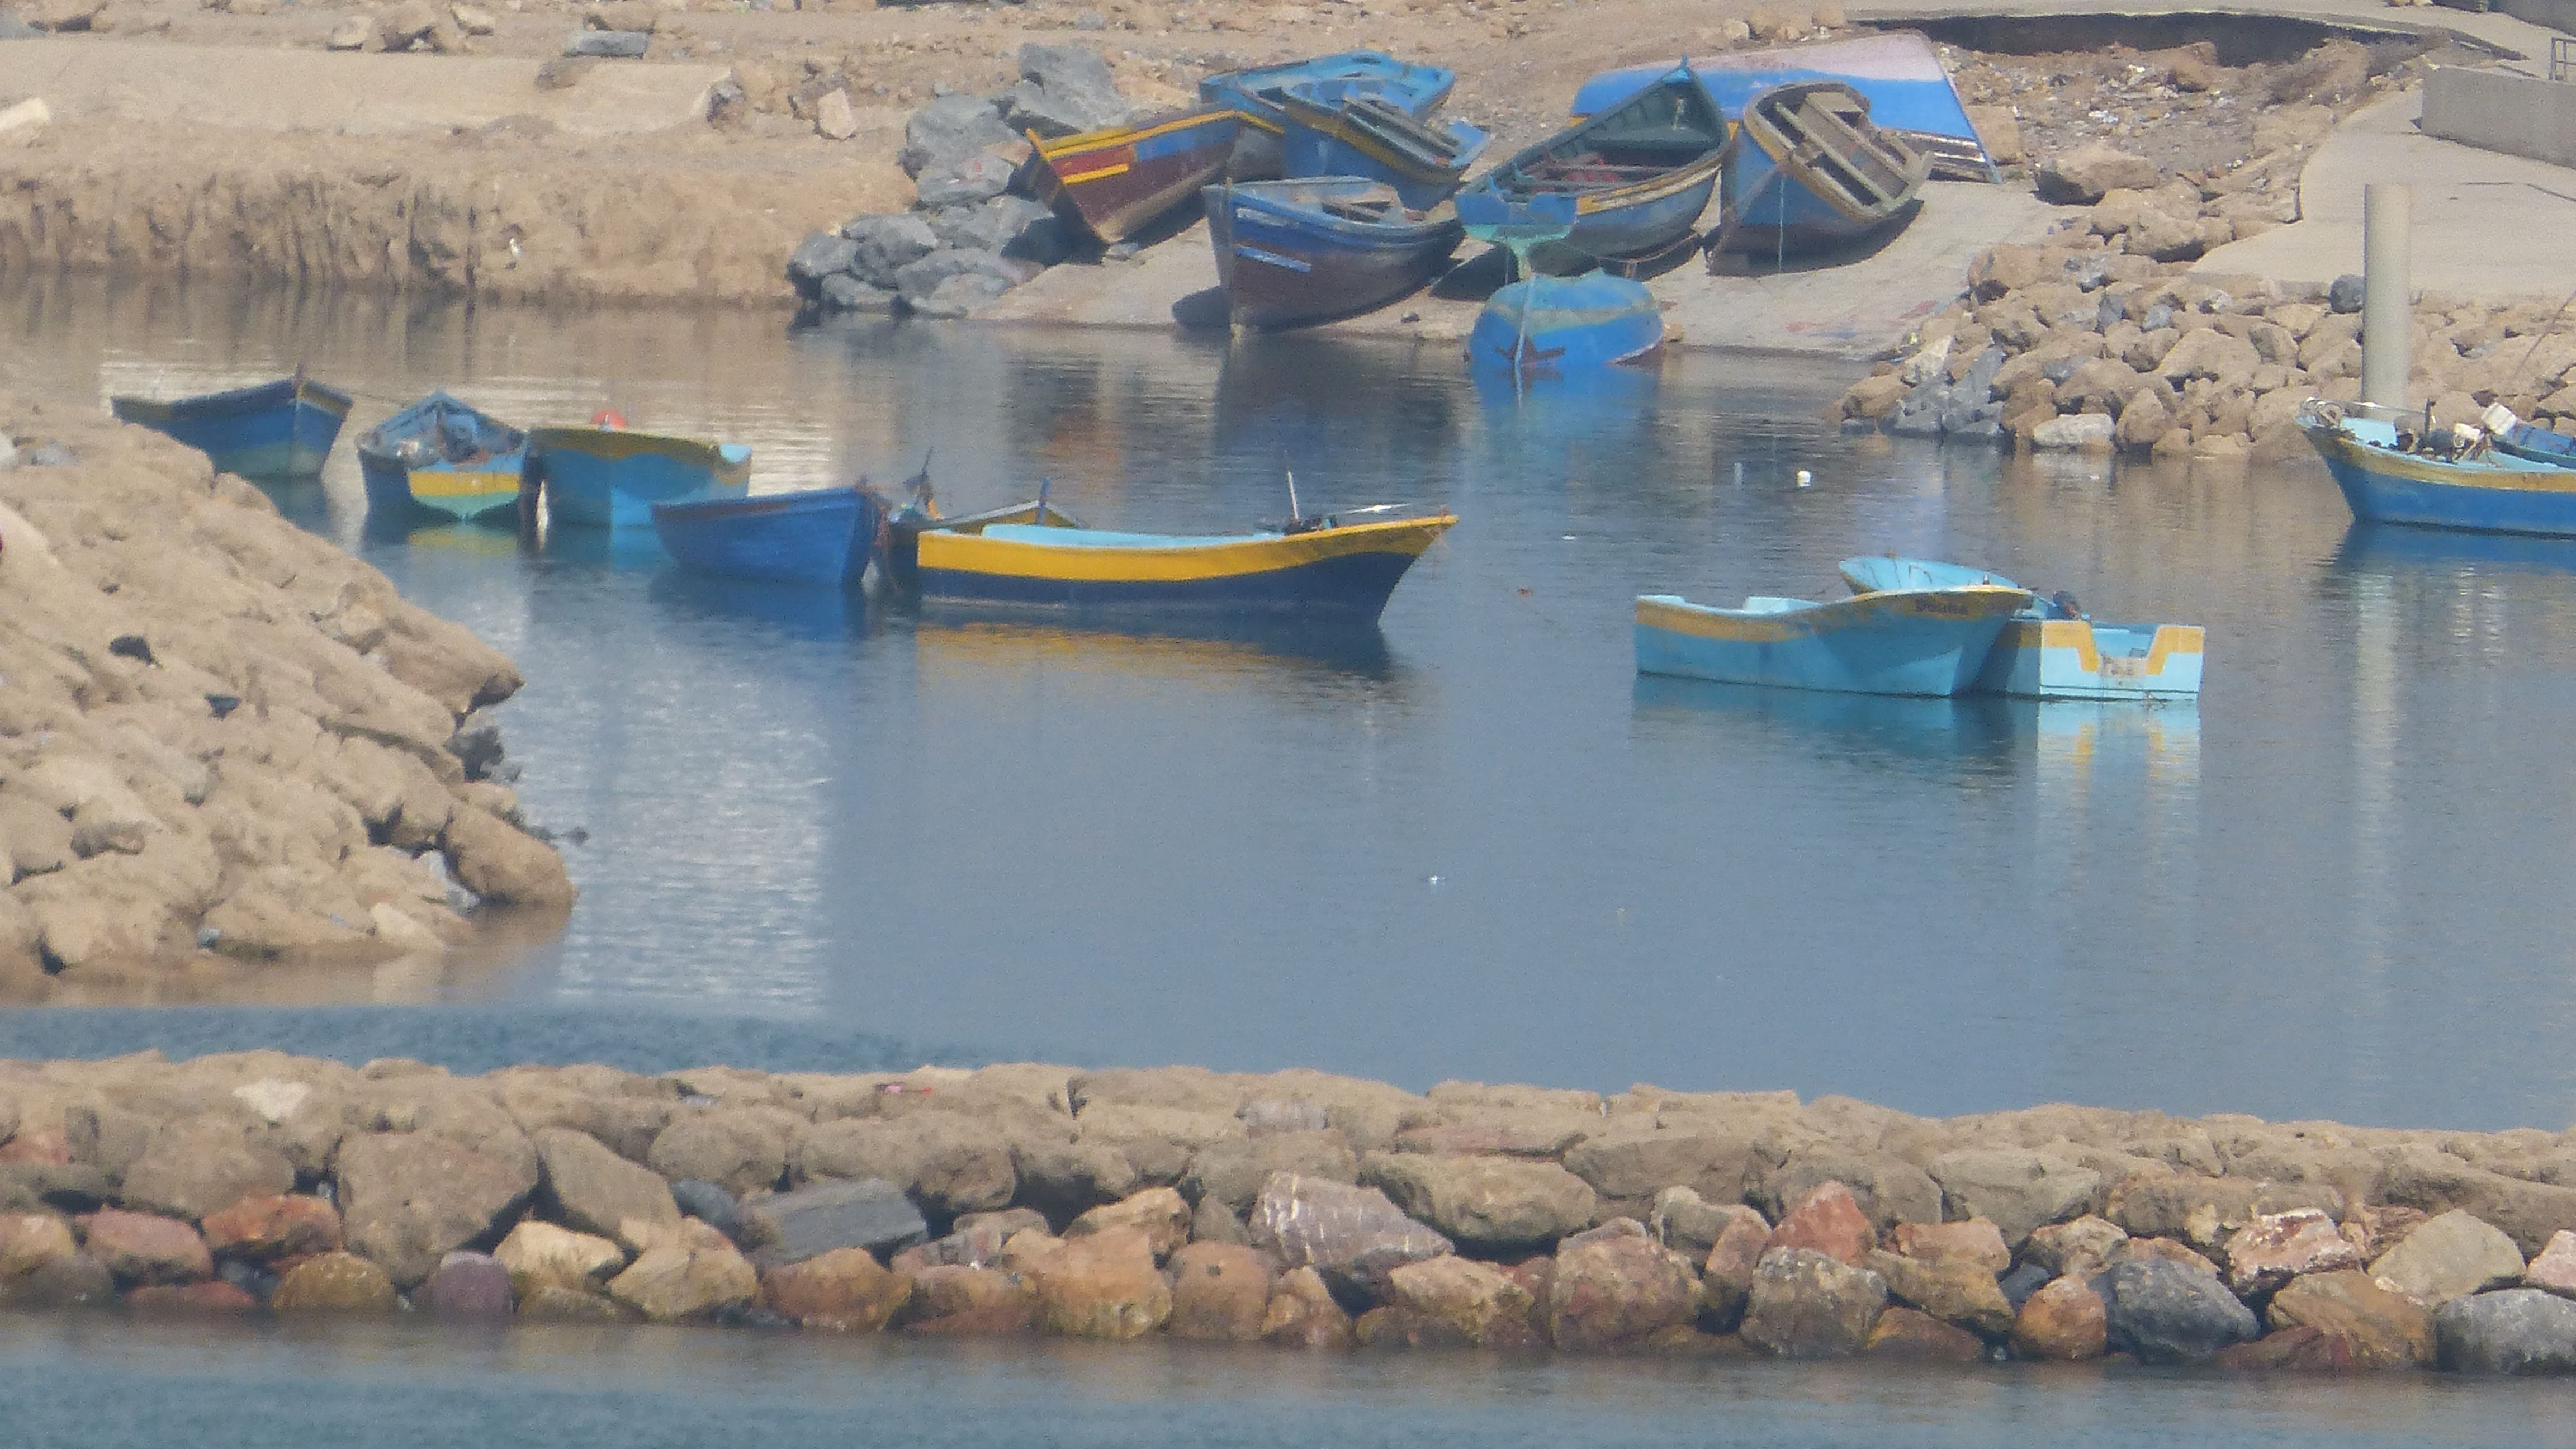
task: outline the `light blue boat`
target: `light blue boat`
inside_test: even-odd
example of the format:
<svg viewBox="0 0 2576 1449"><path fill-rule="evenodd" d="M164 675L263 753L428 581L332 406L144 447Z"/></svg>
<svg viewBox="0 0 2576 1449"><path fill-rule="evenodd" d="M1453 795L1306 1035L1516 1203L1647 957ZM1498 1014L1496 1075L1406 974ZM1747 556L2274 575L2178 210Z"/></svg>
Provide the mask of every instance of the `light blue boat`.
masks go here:
<svg viewBox="0 0 2576 1449"><path fill-rule="evenodd" d="M111 412L119 420L151 428L206 454L218 471L259 478L309 477L319 473L354 402L348 394L306 378L300 370L290 379L168 401L130 396L111 398Z"/></svg>
<svg viewBox="0 0 2576 1449"><path fill-rule="evenodd" d="M1686 62L1619 104L1589 117L1494 166L1457 195L1462 220L1478 199L1521 205L1546 197L1570 200L1574 211L1568 232L1530 253L1540 270L1567 274L1611 260L1650 265L1697 244L1696 223L1710 200L1733 143L1729 124Z"/></svg>
<svg viewBox="0 0 2576 1449"><path fill-rule="evenodd" d="M2108 623L2088 619L2070 597L2037 595L2004 626L1974 683L1972 692L2049 699L2133 700L2196 697L2201 691L2205 635L2200 626ZM1987 586L2019 590L2022 586L1997 574L1955 564L1888 556L1843 559L1839 572L1856 593Z"/></svg>
<svg viewBox="0 0 2576 1449"><path fill-rule="evenodd" d="M743 497L748 491L751 450L747 445L718 443L604 427L532 428L527 439L529 477L541 484L552 522L590 527L627 528L650 525L652 504L701 497Z"/></svg>
<svg viewBox="0 0 2576 1449"><path fill-rule="evenodd" d="M2481 435L2463 446L2460 435L2448 429L2425 430L2418 415L2361 404L2313 400L2302 408L2297 423L2321 456L2357 521L2491 532L2576 537L2576 469L2495 450Z"/></svg>
<svg viewBox="0 0 2576 1449"><path fill-rule="evenodd" d="M1596 271L1564 278L1539 275L1504 286L1486 301L1471 331L1468 347L1471 368L1480 371L1574 374L1645 359L1659 351L1665 334L1660 306L1645 284Z"/></svg>
<svg viewBox="0 0 2576 1449"><path fill-rule="evenodd" d="M1714 245L1724 250L1783 257L1830 249L1884 233L1907 222L1918 208L1917 193L1929 174L1928 158L1872 125L1869 101L1844 82L1820 81L1776 87L1753 97L1744 109L1737 143L1731 150L1723 176L1724 221Z"/></svg>
<svg viewBox="0 0 2576 1449"><path fill-rule="evenodd" d="M887 513L882 501L863 485L854 487L834 487L740 498L712 497L652 504L652 523L665 549L685 568L723 576L828 585L855 583L861 577Z"/></svg>
<svg viewBox="0 0 2576 1449"><path fill-rule="evenodd" d="M1290 86L1329 86L1336 97L1372 96L1416 118L1430 114L1446 100L1455 84L1455 73L1442 67L1406 63L1378 51L1352 51L1281 64L1212 74L1198 82L1200 104L1229 108L1240 120L1224 175L1234 181L1281 179L1285 176L1284 139L1287 122L1284 94Z"/></svg>
<svg viewBox="0 0 2576 1449"><path fill-rule="evenodd" d="M1352 95L1347 82L1314 82L1287 86L1281 96L1287 123L1282 141L1284 174L1288 178L1361 177L1390 185L1406 208L1424 212L1450 196L1489 143L1488 133L1463 121L1431 122L1375 94Z"/></svg>
<svg viewBox="0 0 2576 1449"><path fill-rule="evenodd" d="M1639 596L1635 604L1635 646L1638 672L1728 683L1873 694L1949 697L1970 691L2003 627L2032 599L2028 591L1994 585L1879 591L1828 602L1755 595L1739 609L1713 608L1668 595Z"/></svg>
<svg viewBox="0 0 2576 1449"><path fill-rule="evenodd" d="M439 390L360 435L355 443L371 515L394 521L410 518L473 519L516 509L527 447L524 433Z"/></svg>

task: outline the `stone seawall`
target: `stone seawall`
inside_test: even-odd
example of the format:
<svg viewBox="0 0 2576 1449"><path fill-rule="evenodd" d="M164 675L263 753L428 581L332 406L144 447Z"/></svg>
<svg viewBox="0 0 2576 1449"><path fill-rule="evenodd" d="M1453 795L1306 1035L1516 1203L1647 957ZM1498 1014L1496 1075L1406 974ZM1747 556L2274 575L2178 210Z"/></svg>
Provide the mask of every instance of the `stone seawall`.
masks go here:
<svg viewBox="0 0 2576 1449"><path fill-rule="evenodd" d="M0 1002L34 1000L127 975L221 981L281 960L362 962L443 951L470 931L464 912L479 903L562 908L573 892L557 852L520 828L514 794L493 778L499 734L475 715L521 685L512 664L461 628L404 601L384 575L284 519L258 489L154 432L0 395Z"/></svg>
<svg viewBox="0 0 2576 1449"><path fill-rule="evenodd" d="M339 1063L255 1052L172 1063L154 1054L96 1062L0 1063L0 1305L212 1313L417 1312L452 1320L650 1320L852 1332L1212 1339L1302 1348L1389 1347L1987 1361L2130 1358L2253 1368L2576 1372L2576 1133L2403 1131L2056 1106L1939 1121L1836 1097L1441 1084L1426 1094L1303 1070L1254 1077L1187 1068L1082 1072L1033 1064L848 1077L708 1068L648 1077L601 1066L512 1068L469 1079L409 1060Z"/></svg>

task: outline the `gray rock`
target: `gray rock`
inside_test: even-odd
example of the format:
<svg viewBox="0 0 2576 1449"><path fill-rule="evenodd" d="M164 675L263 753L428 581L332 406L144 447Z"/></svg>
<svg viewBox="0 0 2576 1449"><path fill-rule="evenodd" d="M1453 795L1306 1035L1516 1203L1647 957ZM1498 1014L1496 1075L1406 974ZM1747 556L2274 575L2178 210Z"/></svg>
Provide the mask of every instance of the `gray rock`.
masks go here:
<svg viewBox="0 0 2576 1449"><path fill-rule="evenodd" d="M511 1317L515 1302L508 1272L492 1255L460 1251L447 1254L413 1297L415 1306L435 1319L450 1322L504 1323Z"/></svg>
<svg viewBox="0 0 2576 1449"><path fill-rule="evenodd" d="M731 1238L738 1237L739 1207L734 1195L718 1184L698 1179L684 1179L670 1185L670 1193L678 1209L685 1215L699 1219Z"/></svg>
<svg viewBox="0 0 2576 1449"><path fill-rule="evenodd" d="M116 1188L99 1169L83 1164L18 1163L0 1165L0 1211L31 1211L45 1208L72 1214L91 1212L113 1199Z"/></svg>
<svg viewBox="0 0 2576 1449"><path fill-rule="evenodd" d="M927 318L946 319L963 318L1009 291L1012 285L1008 280L987 273L971 272L945 277L927 294L918 298L904 298L904 304L911 313Z"/></svg>
<svg viewBox="0 0 2576 1449"><path fill-rule="evenodd" d="M2054 385L2062 385L2077 371L2086 359L2068 356L2051 359L2041 365L2041 375Z"/></svg>
<svg viewBox="0 0 2576 1449"><path fill-rule="evenodd" d="M1984 1217L1994 1222L2008 1245L2018 1246L2034 1228L2082 1215L2101 1186L2101 1174L2056 1157L2021 1149L1965 1149L1939 1155L1928 1166L1929 1174L1942 1188L1947 1215L1955 1219Z"/></svg>
<svg viewBox="0 0 2576 1449"><path fill-rule="evenodd" d="M101 1260L83 1251L50 1261L0 1288L0 1303L10 1307L54 1309L73 1307L106 1307L117 1301L113 1275Z"/></svg>
<svg viewBox="0 0 2576 1449"><path fill-rule="evenodd" d="M2009 358L2003 347L1990 345L1978 353L1968 369L1953 385L1953 396L1982 404L1991 398L1993 381Z"/></svg>
<svg viewBox="0 0 2576 1449"><path fill-rule="evenodd" d="M665 1180L652 1170L618 1156L591 1136L571 1128L540 1128L532 1137L540 1162L540 1196L554 1220L575 1230L615 1240L632 1252L640 1250L679 1226L680 1213Z"/></svg>
<svg viewBox="0 0 2576 1449"><path fill-rule="evenodd" d="M2023 1263L2017 1265L1999 1279L1999 1286L2007 1301L2017 1312L2028 1300L2056 1276L2048 1268L2037 1263Z"/></svg>
<svg viewBox="0 0 2576 1449"><path fill-rule="evenodd" d="M1331 1125L1330 1113L1325 1107L1311 1102L1262 1099L1247 1102L1236 1112L1250 1135L1320 1131Z"/></svg>
<svg viewBox="0 0 2576 1449"><path fill-rule="evenodd" d="M897 157L900 165L912 177L950 169L988 148L1007 147L1021 138L1003 122L1002 116L991 103L968 95L943 95L917 111L907 120L905 144Z"/></svg>
<svg viewBox="0 0 2576 1449"><path fill-rule="evenodd" d="M2066 265L2066 280L2073 281L2082 292L2094 292L2104 287L2109 281L2108 255L2096 252L2069 259Z"/></svg>
<svg viewBox="0 0 2576 1449"><path fill-rule="evenodd" d="M2106 290L2100 294L2093 326L2096 331L2107 331L2126 316L2126 296Z"/></svg>
<svg viewBox="0 0 2576 1449"><path fill-rule="evenodd" d="M1260 1136L1216 1141L1198 1151L1179 1187L1183 1194L1202 1204L1213 1200L1230 1213L1239 1214L1249 1209L1272 1174L1282 1172L1338 1182L1356 1182L1359 1162L1342 1132L1327 1129L1316 1131L1271 1132Z"/></svg>
<svg viewBox="0 0 2576 1449"><path fill-rule="evenodd" d="M2203 1359L2232 1344L2256 1338L2261 1328L2253 1312L2211 1272L2167 1259L2153 1258L2118 1262L2093 1281L2093 1290L2106 1304L2108 1346L2114 1352L2130 1352L2144 1362L2165 1363Z"/></svg>
<svg viewBox="0 0 2576 1449"><path fill-rule="evenodd" d="M1927 439L1940 437L1942 410L1948 399L1946 387L1925 386L1906 397L1889 417L1885 430L1896 437Z"/></svg>
<svg viewBox="0 0 2576 1449"><path fill-rule="evenodd" d="M1598 1206L1597 1193L1588 1183L1556 1163L1496 1155L1451 1156L1393 1152L1371 1154L1362 1165L1362 1181L1379 1188L1410 1217L1428 1223L1457 1242L1491 1251L1544 1249L1591 1224Z"/></svg>
<svg viewBox="0 0 2576 1449"><path fill-rule="evenodd" d="M976 206L954 207L931 216L932 226L944 246L988 251L1046 266L1063 260L1070 248L1070 236L1061 220L1046 206L1022 196L997 196Z"/></svg>
<svg viewBox="0 0 2576 1449"><path fill-rule="evenodd" d="M1017 58L1022 79L1003 99L1003 119L1016 131L1033 131L1041 137L1052 138L1115 125L1126 119L1133 110L1117 90L1109 65L1097 53L1079 46L1022 45Z"/></svg>
<svg viewBox="0 0 2576 1449"><path fill-rule="evenodd" d="M652 36L646 31L582 30L569 35L563 48L563 54L568 57L611 58L641 58L647 54Z"/></svg>
<svg viewBox="0 0 2576 1449"><path fill-rule="evenodd" d="M2515 1283L2523 1274L2523 1256L2506 1233L2463 1210L2453 1209L2424 1222L2370 1265L2370 1275L2436 1309L2458 1298Z"/></svg>
<svg viewBox="0 0 2576 1449"><path fill-rule="evenodd" d="M1856 437L1870 435L1880 431L1880 425L1866 418L1848 417L1841 420L1838 426L1839 435L1845 437Z"/></svg>
<svg viewBox="0 0 2576 1449"><path fill-rule="evenodd" d="M1802 1358L1847 1356L1859 1352L1887 1303L1887 1287L1879 1274L1845 1264L1819 1251L1800 1248L1779 1248L1765 1252L1757 1265L1740 1330L1746 1342L1778 1356Z"/></svg>
<svg viewBox="0 0 2576 1449"><path fill-rule="evenodd" d="M171 1121L152 1133L147 1147L124 1172L120 1196L126 1207L194 1221L221 1210L249 1196L281 1194L294 1188L296 1170L281 1153L250 1141L237 1122L209 1115Z"/></svg>
<svg viewBox="0 0 2576 1449"><path fill-rule="evenodd" d="M2001 404L1990 404L1963 422L1945 422L1945 436L1948 440L2001 445L2007 437L2000 418Z"/></svg>
<svg viewBox="0 0 2576 1449"><path fill-rule="evenodd" d="M2330 311L2340 314L2357 314L2363 309L2365 280L2361 274L2344 274L2337 277L2329 288L2327 299Z"/></svg>
<svg viewBox="0 0 2576 1449"><path fill-rule="evenodd" d="M927 254L896 269L891 280L907 304L918 305L949 278L966 275L988 276L1003 282L1002 291L1022 279L1020 273L996 252L981 249L947 248Z"/></svg>
<svg viewBox="0 0 2576 1449"><path fill-rule="evenodd" d="M975 153L942 170L924 173L917 181L917 205L924 211L935 212L949 208L966 207L1003 194L1013 181L1014 168L1000 156L988 151Z"/></svg>
<svg viewBox="0 0 2576 1449"><path fill-rule="evenodd" d="M1403 1264L1450 1253L1452 1245L1444 1236L1406 1216L1385 1194L1375 1189L1283 1172L1273 1174L1255 1199L1246 1229L1252 1245L1273 1251L1287 1268L1310 1266L1338 1287L1383 1286L1385 1275Z"/></svg>
<svg viewBox="0 0 2576 1449"><path fill-rule="evenodd" d="M839 1248L862 1247L882 1254L928 1240L927 1224L899 1186L881 1179L822 1181L745 1205L741 1214L744 1238L761 1243L752 1261L764 1270L802 1261Z"/></svg>
<svg viewBox="0 0 2576 1449"><path fill-rule="evenodd" d="M839 233L857 246L847 271L860 280L883 289L894 289L896 271L938 249L943 243L929 221L916 213L856 217L842 226Z"/></svg>
<svg viewBox="0 0 2576 1449"><path fill-rule="evenodd" d="M267 1267L227 1257L217 1263L216 1278L237 1287L260 1303L266 1304L273 1295L280 1281L280 1275Z"/></svg>
<svg viewBox="0 0 2576 1449"><path fill-rule="evenodd" d="M796 247L787 264L786 274L801 296L810 301L818 297L823 279L850 271L859 254L858 244L836 233L824 232L808 236Z"/></svg>
<svg viewBox="0 0 2576 1449"><path fill-rule="evenodd" d="M879 288L846 273L823 278L818 299L825 310L834 312L885 315L893 313L900 302L900 294L888 289Z"/></svg>
<svg viewBox="0 0 2576 1449"><path fill-rule="evenodd" d="M2434 1316L2438 1368L2456 1372L2523 1375L2576 1373L2576 1304L2538 1289L2517 1288L2457 1298L2441 1307Z"/></svg>
<svg viewBox="0 0 2576 1449"><path fill-rule="evenodd" d="M399 1287L424 1281L447 1253L493 1236L528 1198L538 1183L534 1164L487 1155L424 1132L356 1135L342 1145L335 1165L348 1249L377 1263Z"/></svg>

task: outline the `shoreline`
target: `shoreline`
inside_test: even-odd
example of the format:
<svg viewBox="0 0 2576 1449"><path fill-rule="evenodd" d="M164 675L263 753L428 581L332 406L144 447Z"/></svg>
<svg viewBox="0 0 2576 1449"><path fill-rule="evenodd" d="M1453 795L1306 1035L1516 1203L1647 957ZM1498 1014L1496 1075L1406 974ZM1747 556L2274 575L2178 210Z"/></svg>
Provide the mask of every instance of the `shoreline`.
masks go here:
<svg viewBox="0 0 2576 1449"><path fill-rule="evenodd" d="M1446 1082L1421 1093L1325 1073L1224 1074L1186 1067L1081 1071L1035 1064L846 1075L699 1068L650 1077L599 1066L505 1068L471 1079L403 1059L347 1064L262 1051L171 1062L154 1053L97 1061L0 1062L0 1308L122 1306L133 1313L418 1313L437 1321L679 1322L846 1333L1224 1341L1299 1349L1471 1347L1503 1352L1859 1359L1964 1364L2126 1359L2253 1369L2576 1373L2576 1138L2533 1130L2460 1134L2054 1106L1945 1119L1784 1092L1591 1091Z"/></svg>

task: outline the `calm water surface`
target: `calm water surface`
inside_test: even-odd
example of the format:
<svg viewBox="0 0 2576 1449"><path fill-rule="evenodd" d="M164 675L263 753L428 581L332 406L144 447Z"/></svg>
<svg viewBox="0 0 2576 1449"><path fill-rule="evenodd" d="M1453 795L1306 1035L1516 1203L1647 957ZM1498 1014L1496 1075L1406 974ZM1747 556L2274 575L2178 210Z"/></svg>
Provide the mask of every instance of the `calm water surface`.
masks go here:
<svg viewBox="0 0 2576 1449"><path fill-rule="evenodd" d="M1046 474L1064 506L1105 525L1210 532L1281 513L1288 465L1306 502L1443 501L1464 516L1362 637L1161 636L918 618L858 599L679 576L646 537L560 534L536 550L482 529L370 535L352 457L282 504L519 660L531 684L502 714L533 815L589 835L569 856L585 895L564 934L471 970L281 981L260 1003L169 1012L27 1011L0 1021L0 1053L287 1043L481 1062L517 1055L869 1065L922 1056L1341 1069L1421 1086L1443 1077L1841 1092L1941 1114L2058 1099L2409 1124L2564 1127L2576 1113L2568 733L2576 707L2576 547L2356 531L2318 468L2215 472L2000 460L1838 438L1821 413L1840 381L1768 361L1696 357L1586 395L1478 391L1446 348L925 327L784 330L771 316L549 312L67 284L0 298L6 383L86 408L111 391L189 392L307 364L362 396L350 433L437 384L523 422L576 420L612 404L641 426L752 442L759 491L910 472L930 448L943 501L960 509L1024 498ZM1633 594L1832 593L1837 557L1883 549L1984 563L2117 616L2208 625L2209 693L2196 709L1870 700L1639 681L1628 648Z"/></svg>

